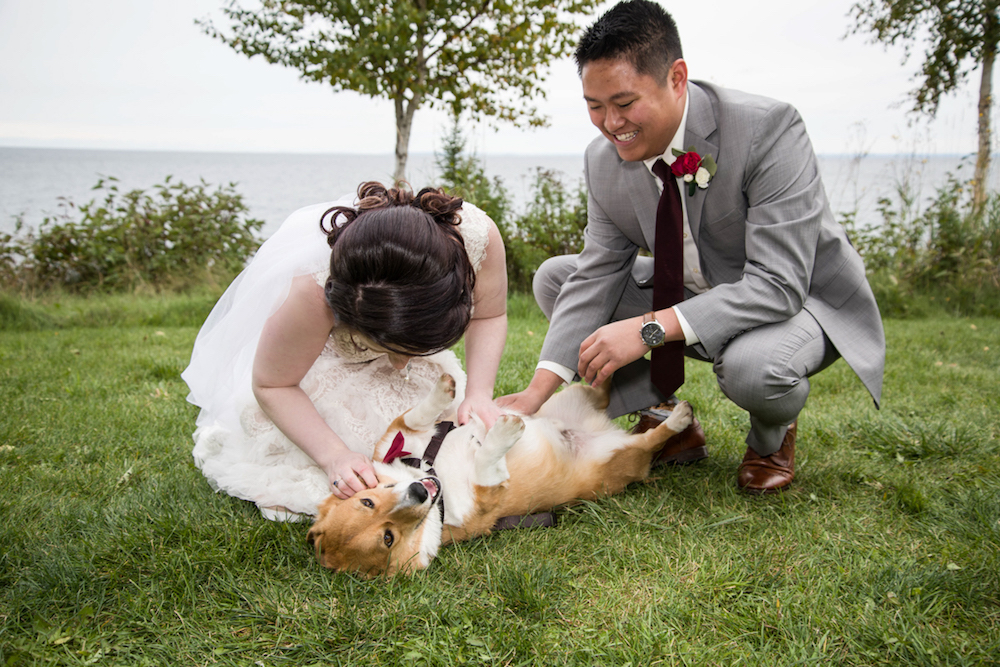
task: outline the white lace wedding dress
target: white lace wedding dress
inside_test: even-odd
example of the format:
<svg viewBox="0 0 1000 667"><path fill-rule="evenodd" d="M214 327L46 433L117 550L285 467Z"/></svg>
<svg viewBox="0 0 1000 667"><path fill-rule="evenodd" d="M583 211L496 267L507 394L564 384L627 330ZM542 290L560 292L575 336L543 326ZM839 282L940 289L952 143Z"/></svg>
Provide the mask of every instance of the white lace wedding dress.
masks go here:
<svg viewBox="0 0 1000 667"><path fill-rule="evenodd" d="M251 389L251 371L255 351L264 323L282 305L294 277L310 273L322 285L329 275L330 250L318 223L323 212L335 205L354 205L354 197L304 208L292 214L258 251L251 263L233 282L211 312L196 340L190 365L181 375L190 388L189 401L202 408L194 435L193 459L215 490L256 503L261 508L280 506L299 514L316 514L318 503L330 494L327 474L276 428L258 406ZM352 450L371 456L376 441L392 421L426 394L443 371L453 375L457 383L456 399L445 413L453 413L464 396L465 376L457 357L450 351L412 359L406 371L394 370L385 354L372 353L348 329L335 328L321 354L300 384L325 420ZM482 211L467 203L462 207L460 229L473 268L478 272L486 252L489 219Z"/></svg>

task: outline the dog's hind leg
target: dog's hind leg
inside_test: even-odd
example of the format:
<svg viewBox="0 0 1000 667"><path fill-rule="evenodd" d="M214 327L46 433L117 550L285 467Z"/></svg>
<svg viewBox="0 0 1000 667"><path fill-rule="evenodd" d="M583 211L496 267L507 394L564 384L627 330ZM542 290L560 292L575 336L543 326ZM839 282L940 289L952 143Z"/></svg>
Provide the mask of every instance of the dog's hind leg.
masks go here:
<svg viewBox="0 0 1000 667"><path fill-rule="evenodd" d="M565 410L564 406L566 402L579 401L581 398L595 410L599 412L606 410L609 404L610 395L611 377L599 386L592 386L581 383L574 384L555 394L542 405L536 414L540 417L559 419L563 416Z"/></svg>
<svg viewBox="0 0 1000 667"><path fill-rule="evenodd" d="M455 380L451 375L443 374L429 394L415 406L403 415L403 419L406 426L416 431L425 431L433 428L438 417L451 403L455 399L456 385Z"/></svg>
<svg viewBox="0 0 1000 667"><path fill-rule="evenodd" d="M625 445L616 450L603 468L600 484L594 487L594 497L618 493L629 484L643 479L648 476L652 459L669 438L688 427L693 419L693 414L689 404L684 400L676 406L671 416L655 428L640 434L629 435Z"/></svg>
<svg viewBox="0 0 1000 667"><path fill-rule="evenodd" d="M594 399L596 408L601 411L606 410L610 402L610 394L612 379L613 376L609 376L604 382L596 387L592 387L592 392Z"/></svg>
<svg viewBox="0 0 1000 667"><path fill-rule="evenodd" d="M658 447L664 443L671 437L687 428L693 422L693 411L690 405L687 401L682 401L675 406L670 414L667 418L653 429L645 432L640 437L644 436L648 438L651 446L655 445Z"/></svg>
<svg viewBox="0 0 1000 667"><path fill-rule="evenodd" d="M506 454L522 436L524 429L524 422L520 417L513 415L504 415L498 419L494 425L488 432L482 446L475 452L475 483L481 486L496 486L510 478L506 463Z"/></svg>

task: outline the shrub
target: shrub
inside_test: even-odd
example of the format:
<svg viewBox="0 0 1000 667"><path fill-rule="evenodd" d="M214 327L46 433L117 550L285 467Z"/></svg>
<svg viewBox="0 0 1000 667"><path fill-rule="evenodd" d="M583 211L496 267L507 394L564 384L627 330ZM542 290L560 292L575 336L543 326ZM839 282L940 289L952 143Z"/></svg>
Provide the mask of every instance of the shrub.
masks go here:
<svg viewBox="0 0 1000 667"><path fill-rule="evenodd" d="M436 157L436 166L441 172L441 186L451 194L461 197L483 210L500 226L507 217L510 209L510 195L499 176L491 180L486 175L477 157L465 154L465 142L456 117L449 134L445 139L442 155Z"/></svg>
<svg viewBox="0 0 1000 667"><path fill-rule="evenodd" d="M509 289L516 292L530 293L533 276L541 262L553 255L579 253L583 246L583 232L587 218L587 193L581 181L574 192L569 193L556 172L538 168L532 190L532 198L525 213L512 219L510 196L500 177L489 180L476 156L464 154L465 144L456 118L451 131L445 140L443 153L435 162L441 173L441 185L448 191L467 200L485 211L497 225L505 244Z"/></svg>
<svg viewBox="0 0 1000 667"><path fill-rule="evenodd" d="M59 215L44 218L36 234L18 221L14 234L0 234L0 279L23 292L63 288L76 292L133 290L144 286L157 290L232 278L261 243L257 235L264 222L247 216L248 210L233 183L213 190L203 181L191 187L168 177L163 184L154 186L152 194L138 189L121 193L114 177L101 178L93 189L104 192L103 200L78 205L63 199Z"/></svg>
<svg viewBox="0 0 1000 667"><path fill-rule="evenodd" d="M950 175L923 212L918 211L912 196L902 186L897 193L901 202L896 206L886 197L879 200L878 210L882 219L881 224L855 231L850 215L845 221L852 238L865 260L873 287L884 315L909 316L923 314L931 303L955 314L968 315L1000 315L1000 194L991 195L981 214L974 211L970 188L963 182Z"/></svg>
<svg viewBox="0 0 1000 667"><path fill-rule="evenodd" d="M505 221L500 227L506 246L509 283L514 290L530 293L533 277L539 266L545 259L558 255L579 253L583 247L583 232L587 223L587 209L588 195L582 180L573 191L568 191L556 172L538 168L532 188L532 198L525 213L519 216L512 222Z"/></svg>

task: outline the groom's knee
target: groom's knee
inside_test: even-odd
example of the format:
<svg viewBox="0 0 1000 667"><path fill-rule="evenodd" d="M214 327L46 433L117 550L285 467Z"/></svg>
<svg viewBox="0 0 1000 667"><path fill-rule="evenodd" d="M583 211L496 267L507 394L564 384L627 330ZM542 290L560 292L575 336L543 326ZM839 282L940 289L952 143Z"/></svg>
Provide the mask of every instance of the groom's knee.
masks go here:
<svg viewBox="0 0 1000 667"><path fill-rule="evenodd" d="M784 372L776 366L762 362L761 358L754 363L746 359L727 358L714 364L719 386L725 396L741 408L766 423L786 424L793 420L804 406L810 390L809 379Z"/></svg>
<svg viewBox="0 0 1000 667"><path fill-rule="evenodd" d="M808 378L833 363L840 356L810 312L803 311L787 321L758 327L731 340L716 359L716 374L721 388L730 399L751 413L770 423L789 423L803 407L808 396L810 384Z"/></svg>
<svg viewBox="0 0 1000 667"><path fill-rule="evenodd" d="M535 299L546 318L550 319L557 299L563 285L576 268L578 255L562 255L549 258L541 264L535 274L532 287Z"/></svg>

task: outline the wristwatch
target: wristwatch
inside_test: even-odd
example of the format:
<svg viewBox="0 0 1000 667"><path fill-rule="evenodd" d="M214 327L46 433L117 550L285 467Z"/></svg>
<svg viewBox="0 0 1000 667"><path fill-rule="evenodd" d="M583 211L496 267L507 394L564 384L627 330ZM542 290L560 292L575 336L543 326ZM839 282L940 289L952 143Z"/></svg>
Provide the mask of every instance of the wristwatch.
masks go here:
<svg viewBox="0 0 1000 667"><path fill-rule="evenodd" d="M654 312L651 311L644 316L643 323L640 330L641 339L643 343L651 348L659 347L665 343L665 330L661 323L656 320Z"/></svg>

